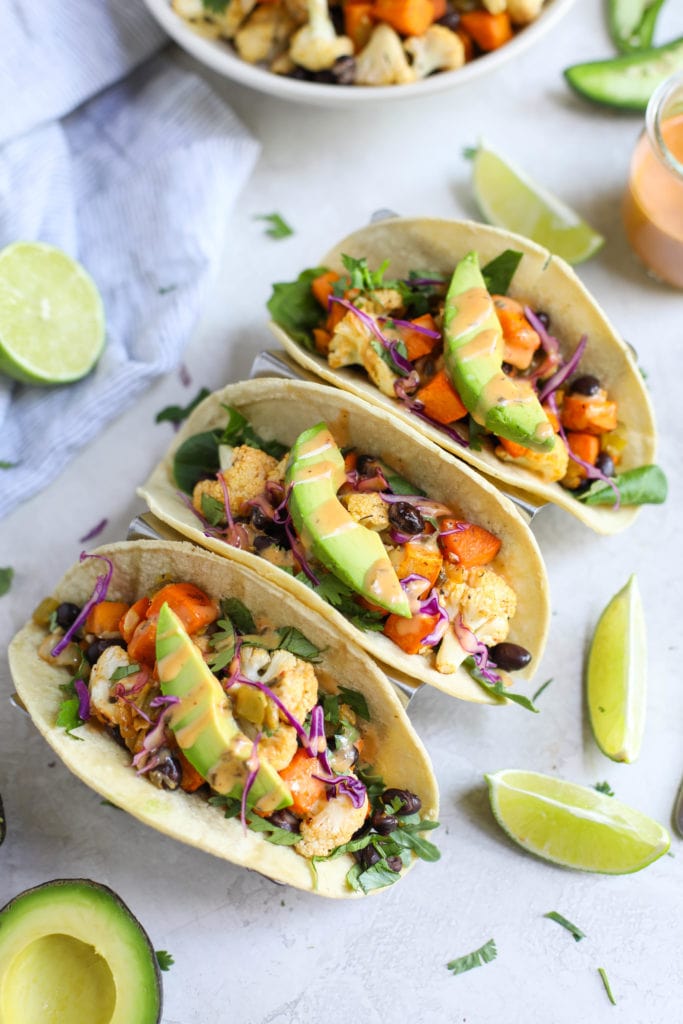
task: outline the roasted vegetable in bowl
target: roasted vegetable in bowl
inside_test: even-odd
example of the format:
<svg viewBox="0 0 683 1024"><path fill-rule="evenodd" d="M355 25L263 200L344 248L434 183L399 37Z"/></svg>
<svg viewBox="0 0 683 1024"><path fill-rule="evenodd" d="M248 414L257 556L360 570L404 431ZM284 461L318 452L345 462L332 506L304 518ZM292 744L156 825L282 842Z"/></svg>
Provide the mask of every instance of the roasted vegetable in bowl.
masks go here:
<svg viewBox="0 0 683 1024"><path fill-rule="evenodd" d="M455 70L485 54L501 48L541 14L546 0L343 0L329 4L324 0L172 0L172 9L202 35L229 41L243 61L266 68L278 75L325 84L379 86L417 82L437 72Z"/></svg>

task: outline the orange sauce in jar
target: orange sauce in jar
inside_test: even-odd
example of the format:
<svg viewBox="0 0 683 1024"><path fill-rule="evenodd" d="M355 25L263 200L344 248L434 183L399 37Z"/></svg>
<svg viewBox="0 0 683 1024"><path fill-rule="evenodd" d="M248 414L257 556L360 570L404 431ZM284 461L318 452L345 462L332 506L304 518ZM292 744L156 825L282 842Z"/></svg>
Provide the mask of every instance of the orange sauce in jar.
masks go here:
<svg viewBox="0 0 683 1024"><path fill-rule="evenodd" d="M650 270L660 279L679 288L683 288L683 79L664 84L675 88L658 89L650 102L646 119L647 127L639 139L632 157L628 189L624 198L623 215L627 236L631 247ZM667 102L673 97L675 104Z"/></svg>

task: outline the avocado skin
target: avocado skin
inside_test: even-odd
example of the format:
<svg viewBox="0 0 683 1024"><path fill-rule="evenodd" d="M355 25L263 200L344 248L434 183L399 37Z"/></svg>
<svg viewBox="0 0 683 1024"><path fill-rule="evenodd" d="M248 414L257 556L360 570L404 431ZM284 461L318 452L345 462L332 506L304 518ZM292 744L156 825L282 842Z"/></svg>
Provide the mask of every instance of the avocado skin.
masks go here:
<svg viewBox="0 0 683 1024"><path fill-rule="evenodd" d="M65 934L70 912L77 908L82 933L76 934L71 930L67 933L87 945L92 945L110 969L117 991L125 991L127 1005L135 1009L120 1011L119 999L110 1024L160 1024L162 1013L162 992L161 975L154 948L144 928L119 896L107 886L89 879L55 879L21 892L0 909L0 991L5 989L7 978L13 963L13 956L34 942L51 937L56 938ZM6 1024L20 1024L26 1020L24 1005L15 1009L5 1001L4 1006L13 1015L6 1018ZM78 1019L79 1005L76 992L73 1006L64 1007L70 1016L63 1018L69 1024ZM105 942L114 933L119 949L107 949ZM112 965L118 954L124 961Z"/></svg>
<svg viewBox="0 0 683 1024"><path fill-rule="evenodd" d="M325 423L320 423L300 434L291 449L286 474L286 482L290 492L288 505L297 534L308 543L317 559L334 575L363 597L375 604L403 617L411 617L409 602L402 589L379 535L356 522L336 498L336 492L346 479L343 456ZM391 590L383 595L367 585L368 570L377 565L381 566ZM317 515L323 506L334 508L335 532L326 533ZM327 472L316 476L315 467L326 464ZM307 446L314 441L321 447L308 453Z"/></svg>
<svg viewBox="0 0 683 1024"><path fill-rule="evenodd" d="M181 702L174 706L170 725L186 757L199 773L219 793L241 795L244 786L235 784L234 777L225 787L221 783L221 764L228 768L231 762L239 762L241 772L252 751L252 743L240 730L227 704L225 692L187 633L177 616L165 602L160 611L157 627L156 653L161 689L164 694L179 697ZM255 804L268 797L268 812L290 805L293 800L288 787L269 763L262 761L249 794L249 802ZM172 659L172 666L176 671L168 675L164 672L163 660L166 656ZM206 718L202 730L192 730L192 720ZM184 745L182 729L187 723L192 742ZM229 771L222 776L229 779Z"/></svg>
<svg viewBox="0 0 683 1024"><path fill-rule="evenodd" d="M490 310L485 319L464 333L455 334L454 324L462 308L462 296L474 290L488 294L476 252L469 252L456 266L447 295L444 311L444 354L446 369L464 404L475 421L497 436L502 437L537 452L551 451L555 443L554 432L544 411L529 384L506 376L502 369L503 353L504 349L502 331L489 296ZM464 360L463 356L467 346L477 338L482 338L486 332L489 342L486 353Z"/></svg>

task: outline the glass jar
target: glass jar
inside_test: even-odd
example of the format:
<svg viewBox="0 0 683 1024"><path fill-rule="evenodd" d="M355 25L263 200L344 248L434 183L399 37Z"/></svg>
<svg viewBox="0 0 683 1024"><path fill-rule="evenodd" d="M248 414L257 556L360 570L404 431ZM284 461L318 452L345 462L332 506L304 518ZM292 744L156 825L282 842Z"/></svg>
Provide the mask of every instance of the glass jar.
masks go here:
<svg viewBox="0 0 683 1024"><path fill-rule="evenodd" d="M660 85L651 97L646 111L645 128L637 143L631 160L629 182L623 205L623 218L630 245L646 266L660 279L679 288L683 288L683 74L677 74Z"/></svg>

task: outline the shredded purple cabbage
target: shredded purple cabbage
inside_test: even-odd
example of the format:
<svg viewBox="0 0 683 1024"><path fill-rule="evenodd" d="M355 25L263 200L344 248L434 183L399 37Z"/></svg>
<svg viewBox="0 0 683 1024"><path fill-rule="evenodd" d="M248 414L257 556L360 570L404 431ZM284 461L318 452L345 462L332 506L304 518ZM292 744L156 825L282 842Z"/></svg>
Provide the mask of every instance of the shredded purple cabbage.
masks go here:
<svg viewBox="0 0 683 1024"><path fill-rule="evenodd" d="M83 537L79 538L79 543L85 543L95 538L105 529L108 524L109 520L105 517L98 522L91 530L86 533Z"/></svg>
<svg viewBox="0 0 683 1024"><path fill-rule="evenodd" d="M181 383L185 387L189 387L192 383L192 378L188 368L185 363L181 363L179 369L179 379Z"/></svg>
<svg viewBox="0 0 683 1024"><path fill-rule="evenodd" d="M181 703L180 697L173 695L164 695L160 694L152 699L150 702L150 706L155 708L160 707L171 707Z"/></svg>
<svg viewBox="0 0 683 1024"><path fill-rule="evenodd" d="M415 507L424 515L437 517L448 515L452 515L452 510L444 504L428 498L422 495L398 494L391 494L381 493L382 500L389 504L393 504L404 502Z"/></svg>
<svg viewBox="0 0 683 1024"><path fill-rule="evenodd" d="M588 338L585 333L581 338L575 351L567 362L559 368L557 372L550 377L543 386L539 394L539 401L542 403L561 386L568 377L575 372L586 348Z"/></svg>
<svg viewBox="0 0 683 1024"><path fill-rule="evenodd" d="M78 700L78 717L83 721L87 721L90 716L90 695L88 687L84 680L77 677L74 681L74 687Z"/></svg>
<svg viewBox="0 0 683 1024"><path fill-rule="evenodd" d="M399 319L388 316L381 316L377 319L382 322L388 321L396 326L408 329L424 335L434 339L440 339L441 335L439 331L432 330L423 326L407 320Z"/></svg>
<svg viewBox="0 0 683 1024"><path fill-rule="evenodd" d="M172 707L165 707L160 713L152 727L146 734L143 740L142 748L134 755L132 762L138 774L144 774L155 768L160 762L158 752L167 740L167 725L172 713Z"/></svg>
<svg viewBox="0 0 683 1024"><path fill-rule="evenodd" d="M450 620L448 614L439 602L436 590L432 589L426 600L421 601L419 610L421 614L431 616L438 615L438 619L430 633L421 640L422 646L434 647L441 641L448 627Z"/></svg>
<svg viewBox="0 0 683 1024"><path fill-rule="evenodd" d="M493 684L501 682L501 677L491 670L494 665L490 660L488 649L464 623L459 613L454 620L453 624L457 639L464 650L473 657L476 667L484 678Z"/></svg>
<svg viewBox="0 0 683 1024"><path fill-rule="evenodd" d="M547 356L538 369L531 374L529 379L533 381L545 379L553 373L561 362L560 348L558 340L547 331L546 327L530 307L524 306L524 314L527 320L540 337L541 346Z"/></svg>
<svg viewBox="0 0 683 1024"><path fill-rule="evenodd" d="M439 530L439 537L443 537L451 535L460 533L465 531L469 528L471 524L463 521L458 521L455 527L447 530Z"/></svg>
<svg viewBox="0 0 683 1024"><path fill-rule="evenodd" d="M397 342L387 339L381 331L375 318L361 310L348 300L336 296L330 295L327 303L337 303L355 314L374 334L383 347L389 354L396 372L402 376L409 376L413 370L412 363L399 352Z"/></svg>
<svg viewBox="0 0 683 1024"><path fill-rule="evenodd" d="M97 558L107 563L107 572L101 576L97 576L92 595L86 602L73 623L51 651L51 655L55 657L61 653L87 619L91 610L105 599L113 573L113 562L106 556L82 552L79 559L80 563L89 558Z"/></svg>

